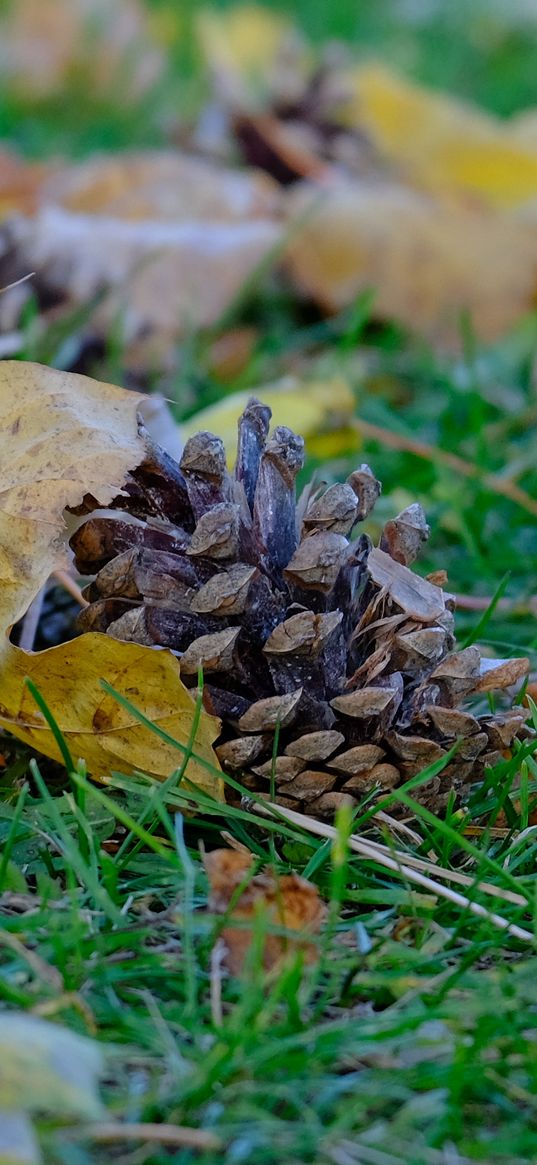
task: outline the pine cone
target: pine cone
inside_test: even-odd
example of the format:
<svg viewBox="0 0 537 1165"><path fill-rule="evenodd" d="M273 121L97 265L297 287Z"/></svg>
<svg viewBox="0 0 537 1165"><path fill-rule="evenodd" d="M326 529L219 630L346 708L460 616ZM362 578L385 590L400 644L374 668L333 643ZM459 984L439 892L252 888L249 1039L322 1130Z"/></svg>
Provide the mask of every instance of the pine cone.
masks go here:
<svg viewBox="0 0 537 1165"><path fill-rule="evenodd" d="M364 532L349 542L354 527L368 517L381 489L367 464L322 492L309 485L296 503L295 479L304 462L303 440L282 426L269 435L270 409L253 399L240 419L237 461L233 477L227 472L223 442L205 431L188 440L179 466L158 447L152 447L145 463L133 472L109 514L88 518L71 539L79 572L96 576L85 591L91 605L80 615L80 631L102 631L118 639L168 647L179 655L184 684L196 686L199 667L203 667L205 708L222 719L222 734L215 748L221 767L267 797L274 768L278 802L323 817L330 817L343 799L388 792L439 759L459 740L455 758L415 794L434 811L442 810L452 789L460 799L523 731L524 715L519 709L481 716L460 707L472 694L508 687L525 674L528 660L483 660L475 645L456 652L453 634L453 598L442 590L443 573L424 579L409 569L429 531L421 505L412 505L385 525L378 548ZM272 760L276 727L279 731L277 759ZM87 497L85 513L98 504Z"/></svg>

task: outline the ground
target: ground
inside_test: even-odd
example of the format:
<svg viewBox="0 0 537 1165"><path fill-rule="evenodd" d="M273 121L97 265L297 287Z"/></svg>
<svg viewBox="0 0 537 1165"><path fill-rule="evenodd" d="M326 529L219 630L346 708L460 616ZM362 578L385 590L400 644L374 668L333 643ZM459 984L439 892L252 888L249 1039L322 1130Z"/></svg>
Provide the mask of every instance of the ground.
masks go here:
<svg viewBox="0 0 537 1165"><path fill-rule="evenodd" d="M75 774L73 781L7 739L0 783L0 995L5 1009L21 1009L95 1038L106 1052L103 1094L110 1119L195 1126L217 1137L213 1148L164 1147L155 1140L109 1144L44 1115L38 1122L44 1157L52 1165L203 1163L365 1165L456 1165L468 1162L524 1162L537 1157L537 1021L533 937L537 923L535 885L537 765L527 746L523 760L508 758L490 781L488 817L479 816L485 792L475 796L469 815L437 820L415 806L417 841L403 846L448 870L463 870L475 884L457 888L487 909L478 916L462 901L445 900L345 848L345 822L335 844L292 826L254 820L243 810L181 818L182 792L120 777L103 793ZM537 491L535 461L537 317L529 314L506 339L486 349L477 344L467 321L461 320L462 344L458 355L435 354L419 338L392 326L372 325L364 302L327 322L308 315L271 283L238 307L237 323L255 323L264 335L255 360L255 382L271 381L306 357L351 380L365 431L360 451L384 483L379 520L417 499L425 507L432 530L422 569L446 568L451 590L464 597L457 618L457 635L500 655L525 654L536 669L535 576L537 533L535 518L504 492L502 482L515 481L534 499ZM317 43L336 36L366 44L417 78L507 115L534 101L534 39L499 5L495 16L479 5L427 6L389 4L301 3L291 8ZM240 979L222 974L213 952L223 920L206 911L208 887L199 847L222 844L222 831L248 846L260 861L310 878L328 904L328 920L313 964L291 954L279 970L263 974L259 933ZM152 105L136 113L89 100L76 108L12 96L0 112L0 135L35 156L164 142L177 89L166 83ZM246 382L218 381L207 355L215 335L189 339L175 411L179 420ZM190 43L171 37L170 58L180 64L185 108L195 108L202 86ZM121 384L126 370L113 335L91 365L92 374ZM65 350L66 335L41 337L35 351L29 318L26 355L55 365ZM348 472L357 453L342 449L329 461L329 474ZM476 467L463 477L441 451ZM509 802L512 781L522 775L521 796ZM497 887L496 898L474 887L481 880ZM171 0L153 0L162 19ZM368 809L352 825L360 834ZM383 428L401 438L387 445Z"/></svg>

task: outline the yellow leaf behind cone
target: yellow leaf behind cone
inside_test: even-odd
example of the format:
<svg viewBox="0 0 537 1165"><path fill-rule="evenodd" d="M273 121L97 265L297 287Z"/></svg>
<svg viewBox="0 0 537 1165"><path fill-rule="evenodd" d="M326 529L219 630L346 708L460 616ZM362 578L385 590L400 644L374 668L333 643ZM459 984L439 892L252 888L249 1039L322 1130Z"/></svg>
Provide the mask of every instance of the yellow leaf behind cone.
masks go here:
<svg viewBox="0 0 537 1165"><path fill-rule="evenodd" d="M458 191L476 195L493 205L508 208L537 196L537 148L528 135L526 140L509 124L452 98L406 81L381 65L370 64L349 70L342 79L350 96L341 111L342 120L365 131L383 155L404 169L409 180L435 190Z"/></svg>
<svg viewBox="0 0 537 1165"><path fill-rule="evenodd" d="M357 434L347 426L354 413L355 399L349 384L340 377L308 382L290 375L270 385L232 394L197 413L181 426L181 432L185 441L197 431L206 430L216 433L223 439L229 462L233 463L236 456L238 419L252 395L257 397L272 409L272 426L284 425L300 433L306 439L308 451L312 452L312 438L319 456L324 452L323 443L326 434L327 447L331 456L348 448L351 435L356 445Z"/></svg>

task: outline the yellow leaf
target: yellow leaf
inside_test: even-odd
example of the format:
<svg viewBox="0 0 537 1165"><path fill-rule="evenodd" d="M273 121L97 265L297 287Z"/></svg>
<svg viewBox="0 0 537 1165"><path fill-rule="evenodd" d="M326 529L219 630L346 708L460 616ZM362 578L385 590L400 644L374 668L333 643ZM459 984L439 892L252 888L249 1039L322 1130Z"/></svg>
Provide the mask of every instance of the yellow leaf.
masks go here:
<svg viewBox="0 0 537 1165"><path fill-rule="evenodd" d="M114 769L130 775L137 770L162 779L181 766L184 753L161 740L101 687L103 678L145 716L184 746L188 745L194 710L192 696L180 680L178 660L170 651L123 642L103 634L89 633L60 646L36 653L27 653L8 644L1 658L0 687L0 724L35 749L57 760L62 759L53 736L24 683L25 677L31 678L40 690L64 736L74 760L84 759L92 775L103 780ZM186 773L188 779L217 798L222 799L222 788L212 744L219 732L219 721L203 711L192 751L207 764L190 759Z"/></svg>
<svg viewBox="0 0 537 1165"><path fill-rule="evenodd" d="M289 205L293 222L299 226L290 233L287 255L290 270L296 284L329 311L336 311L351 303L365 290L374 289L374 316L394 320L424 334L434 343L459 343L461 311L469 311L478 338L491 341L506 331L534 304L537 267L537 236L513 215L439 199L394 182L342 182L319 195L318 189L306 184L296 190Z"/></svg>
<svg viewBox="0 0 537 1165"><path fill-rule="evenodd" d="M256 4L240 4L223 13L213 8L202 9L197 15L196 28L203 56L215 75L225 97L248 104L257 92L262 96L270 86L271 75L279 55L293 31L289 20L280 14Z"/></svg>
<svg viewBox="0 0 537 1165"><path fill-rule="evenodd" d="M294 376L289 375L278 382L249 391L232 394L196 414L180 427L185 441L196 432L203 429L216 433L223 439L229 461L233 463L236 451L238 419L252 395L258 397L272 409L272 425L284 425L300 433L307 440L308 450L312 450L312 438L323 441L323 434L327 434L327 446L331 455L344 449L349 450L349 435L348 423L354 412L355 400L349 385L343 379L335 377L321 381L306 382ZM324 452L322 444L315 447L316 452ZM356 432L352 430L355 448L357 440ZM343 445L339 441L343 433Z"/></svg>
<svg viewBox="0 0 537 1165"><path fill-rule="evenodd" d="M148 718L186 746L192 728L194 709L192 698L180 680L178 659L170 652L117 641L101 634L88 634L56 648L29 654L10 644L6 635L66 553L64 509L78 505L88 493L104 506L120 492L128 472L141 463L147 451L136 424L139 395L105 384L31 364L5 362L0 365L0 631L6 636L0 644L0 724L47 755L60 759L54 738L23 682L27 675L38 686L76 758L84 758L92 775L103 778L115 767L127 772L139 769L163 778L181 763L182 753L163 743L101 688L101 680L106 680ZM211 746L218 732L218 721L202 712L193 750L218 769ZM203 766L190 763L187 776L216 797L222 797L221 781Z"/></svg>
<svg viewBox="0 0 537 1165"><path fill-rule="evenodd" d="M503 207L515 206L537 196L537 148L529 133L526 140L512 129L509 122L503 122L455 99L408 82L381 65L370 64L349 70L341 79L351 96L341 107L341 117L345 123L366 131L382 154L405 172L409 181L436 190L468 192L495 206Z"/></svg>

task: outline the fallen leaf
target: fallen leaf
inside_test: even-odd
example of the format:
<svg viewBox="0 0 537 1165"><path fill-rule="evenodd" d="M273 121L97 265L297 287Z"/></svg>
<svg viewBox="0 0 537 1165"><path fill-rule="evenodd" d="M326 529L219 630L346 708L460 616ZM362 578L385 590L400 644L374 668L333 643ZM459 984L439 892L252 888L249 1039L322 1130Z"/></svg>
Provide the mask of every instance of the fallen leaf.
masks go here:
<svg viewBox="0 0 537 1165"><path fill-rule="evenodd" d="M233 170L177 151L149 151L136 151L114 156L97 155L80 164L69 165L57 171L41 184L41 202L47 205L55 205L76 214L103 215L125 221L187 222L199 219L217 222L239 222L252 218L270 218L278 212L279 196L276 185L262 173Z"/></svg>
<svg viewBox="0 0 537 1165"><path fill-rule="evenodd" d="M58 1025L24 1013L4 1012L0 1017L0 1111L48 1114L57 1119L76 1118L86 1120L99 1119L105 1111L98 1095L98 1081L103 1072L103 1057L97 1043Z"/></svg>
<svg viewBox="0 0 537 1165"><path fill-rule="evenodd" d="M84 758L93 776L103 779L114 769L129 774L139 771L163 779L181 765L184 753L162 741L102 688L101 681L105 680L150 720L184 746L188 743L194 711L192 696L180 681L178 659L169 651L120 641L103 634L90 632L65 644L33 654L23 652L10 645L1 659L0 692L0 724L35 749L61 762L62 757L50 731L24 683L25 677L32 679L43 695L75 759ZM192 750L214 770L192 759L188 762L187 779L216 797L222 798L217 762L211 747L219 732L219 721L203 711Z"/></svg>
<svg viewBox="0 0 537 1165"><path fill-rule="evenodd" d="M319 932L325 916L325 908L314 885L295 874L280 876L268 866L257 874L253 873L255 857L248 852L219 848L204 855L204 863L210 885L209 911L221 915L229 914L230 921L239 922L240 926L226 925L221 932L226 948L226 965L232 974L239 975L242 971L255 935L263 928L263 967L267 971L278 965L286 955L302 951L307 962L315 962L318 956L317 946L309 940ZM269 933L274 928L287 931L285 935Z"/></svg>
<svg viewBox="0 0 537 1165"><path fill-rule="evenodd" d="M273 182L262 174L241 173L178 154L132 154L113 160L102 158L66 169L43 184L38 200L38 212L32 216L19 215L4 225L0 249L6 256L10 282L30 270L35 272L34 288L44 287L62 302L64 310L87 304L99 293L102 299L91 315L91 328L104 334L120 320L125 341L158 337L162 361L180 335L214 323L235 299L245 282L281 241L281 228L277 216L280 196ZM14 327L9 291L0 305L0 310ZM20 290L16 291L16 303L21 304Z"/></svg>
<svg viewBox="0 0 537 1165"><path fill-rule="evenodd" d="M64 508L77 506L85 494L92 494L105 506L121 491L128 471L140 464L145 455L145 444L138 431L137 410L139 395L81 376L65 373L33 364L7 361L0 364L0 576L0 627L7 628L21 617L32 599L63 557Z"/></svg>
<svg viewBox="0 0 537 1165"><path fill-rule="evenodd" d="M504 122L452 97L412 83L379 64L368 64L344 70L341 77L342 89L347 88L348 98L341 103L339 116L343 123L358 128L369 136L381 154L405 174L410 183L421 185L432 190L464 192L496 207L513 207L537 196L537 147L528 122L524 130L522 121Z"/></svg>
<svg viewBox="0 0 537 1165"><path fill-rule="evenodd" d="M58 90L77 74L91 76L94 91L111 89L121 75L121 101L140 96L159 78L164 66L164 57L152 37L150 21L139 0L123 0L119 8L113 10L106 0L10 0L2 7L0 48L0 68L4 83L26 97L42 98Z"/></svg>
<svg viewBox="0 0 537 1165"><path fill-rule="evenodd" d="M263 102L271 91L281 92L281 86L284 81L282 69L284 59L290 65L286 48L292 53L295 67L297 48L302 56L304 45L287 17L257 4L239 4L224 12L211 8L202 9L197 15L196 28L202 54L212 73L219 96L232 105L251 107ZM286 84L293 83L290 69Z"/></svg>
<svg viewBox="0 0 537 1165"><path fill-rule="evenodd" d="M333 439L341 438L339 449L357 448L359 441L358 429L350 431L348 427L355 411L355 398L349 384L341 378L335 377L324 380L306 382L291 374L268 386L256 386L255 393L272 411L272 424L285 426L300 432L308 442L309 454L323 456L323 441L331 441L331 452L335 453ZM215 404L201 410L180 426L184 441L202 429L217 433L223 439L230 464L235 456L237 444L237 422L253 392L238 392L224 397Z"/></svg>
<svg viewBox="0 0 537 1165"><path fill-rule="evenodd" d="M514 216L432 197L392 181L360 182L342 181L325 190L305 182L293 194L289 204L293 226L287 250L289 269L295 284L329 311L336 311L354 302L359 293L372 288L375 294L372 314L383 319L394 319L438 344L459 344L461 312L468 311L478 338L491 341L509 329L533 305L537 283L537 235Z"/></svg>
<svg viewBox="0 0 537 1165"><path fill-rule="evenodd" d="M59 647L29 654L12 645L7 637L10 626L18 620L66 553L65 507L77 507L88 494L104 506L120 493L128 472L141 463L147 450L137 424L138 394L77 376L30 364L5 362L0 365L0 627L6 635L0 646L0 724L47 755L61 760L54 738L24 684L25 676L31 677L43 695L76 759L83 756L92 775L104 778L114 766L131 773L136 768L164 778L181 763L182 753L158 741L154 734L101 689L101 679L107 680L145 715L186 746L191 731L194 709L192 698L180 680L178 659L170 652L126 643L92 632ZM194 746L196 753L217 770L211 745L218 732L218 722L203 712ZM220 781L203 764L189 762L188 777L218 798L222 795Z"/></svg>

